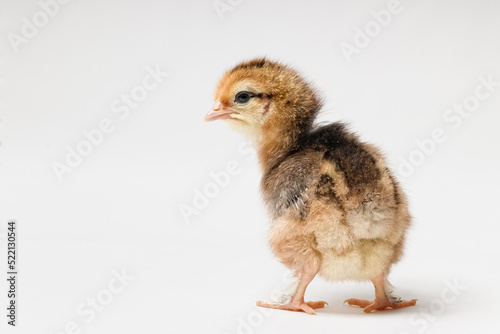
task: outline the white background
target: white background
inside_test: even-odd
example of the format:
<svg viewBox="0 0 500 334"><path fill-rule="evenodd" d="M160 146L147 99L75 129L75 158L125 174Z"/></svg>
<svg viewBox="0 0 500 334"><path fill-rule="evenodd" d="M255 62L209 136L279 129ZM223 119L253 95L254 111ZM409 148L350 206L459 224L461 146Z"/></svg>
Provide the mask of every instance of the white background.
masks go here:
<svg viewBox="0 0 500 334"><path fill-rule="evenodd" d="M403 0L387 25L372 33L371 42L348 60L340 49L343 42L355 46L356 29L378 29L372 13L387 9L389 1L232 1L231 9L219 14L211 1L74 0L58 7L58 12L21 45L13 46L12 33L22 37L23 26L42 10L38 1L0 1L0 233L5 234L8 219L17 219L19 230L18 328L6 325L7 281L0 279L1 333L71 333L71 326L77 326L77 333L462 333L499 331L498 318L500 236L498 207L500 179L499 136L500 87L496 87L460 124L443 119L453 105L472 101L481 77L500 82L500 4L496 1L457 1ZM286 270L270 253L266 239L268 221L259 194L259 167L243 138L221 122L203 123L203 117L212 104L212 91L223 72L240 61L263 55L292 65L313 82L327 101L320 120L346 120L361 137L382 147L409 196L415 224L409 233L405 259L395 267L390 278L404 298L419 298L417 307L364 315L361 309L341 304L347 298L374 298L370 283L328 283L317 277L305 295L308 300L326 300L331 307L318 311L316 316L280 311L264 315L253 302L268 299L273 289L286 287ZM85 138L81 131L97 128L102 119L110 119L115 127L60 183L53 169L54 162L65 163L68 147L75 149ZM170 75L122 120L111 108L111 103L140 86L149 69L157 67ZM197 213L184 220L180 212L181 205L192 206L196 191L203 191L212 182L210 172L221 173L232 160L238 164L237 172ZM92 319L76 310L96 296L107 303ZM124 270L133 277L119 293L110 294L108 284L116 284L113 273ZM429 154L420 153L416 141L427 142L439 127L447 139L427 147ZM411 176L399 171L401 161L412 157L417 163ZM6 272L6 239L1 240L0 267ZM458 290L449 290L448 285L458 284Z"/></svg>

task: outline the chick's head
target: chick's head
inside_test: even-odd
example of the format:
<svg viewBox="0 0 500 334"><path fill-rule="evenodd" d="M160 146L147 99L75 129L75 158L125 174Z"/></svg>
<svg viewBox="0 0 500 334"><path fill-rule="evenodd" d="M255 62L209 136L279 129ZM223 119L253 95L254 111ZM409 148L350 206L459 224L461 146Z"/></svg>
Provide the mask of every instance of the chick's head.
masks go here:
<svg viewBox="0 0 500 334"><path fill-rule="evenodd" d="M257 133L264 127L286 125L291 123L312 122L321 104L313 89L290 67L262 58L241 63L225 73L217 85L214 98L215 102L212 108L205 117L205 121L210 121L221 119L228 121L242 130Z"/></svg>

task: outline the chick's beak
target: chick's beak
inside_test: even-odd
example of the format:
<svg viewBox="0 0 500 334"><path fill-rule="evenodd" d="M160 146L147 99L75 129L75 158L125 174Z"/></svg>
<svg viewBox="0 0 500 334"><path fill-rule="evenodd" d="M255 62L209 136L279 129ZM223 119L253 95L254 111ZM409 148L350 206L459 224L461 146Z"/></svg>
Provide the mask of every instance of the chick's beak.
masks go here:
<svg viewBox="0 0 500 334"><path fill-rule="evenodd" d="M224 108L219 100L216 100L214 104L211 109L206 115L204 119L205 122L212 121L220 119L228 119L232 118L231 115L234 112L232 111Z"/></svg>

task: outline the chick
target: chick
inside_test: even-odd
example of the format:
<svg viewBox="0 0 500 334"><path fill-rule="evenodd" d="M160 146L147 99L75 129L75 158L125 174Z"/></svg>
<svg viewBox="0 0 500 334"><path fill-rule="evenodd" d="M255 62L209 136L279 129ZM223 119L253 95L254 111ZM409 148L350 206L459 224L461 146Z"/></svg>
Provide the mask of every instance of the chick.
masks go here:
<svg viewBox="0 0 500 334"><path fill-rule="evenodd" d="M347 299L346 303L364 308L365 312L414 306L417 300L405 301L392 294L392 287L387 279L391 267L401 258L407 230L411 221L405 195L387 166L381 153L375 146L361 141L341 123L337 122L322 126L314 126L314 121L323 104L313 88L294 70L288 66L262 58L241 63L225 73L216 88L214 105L205 117L205 121L223 119L251 135L255 142L262 171L261 190L271 218L269 240L272 251L285 265L295 272L296 282L278 302L257 302L257 306L314 314L314 309L325 307L325 301L304 301L305 289L317 274L330 281L353 280L363 281L371 280L375 288L375 300Z"/></svg>

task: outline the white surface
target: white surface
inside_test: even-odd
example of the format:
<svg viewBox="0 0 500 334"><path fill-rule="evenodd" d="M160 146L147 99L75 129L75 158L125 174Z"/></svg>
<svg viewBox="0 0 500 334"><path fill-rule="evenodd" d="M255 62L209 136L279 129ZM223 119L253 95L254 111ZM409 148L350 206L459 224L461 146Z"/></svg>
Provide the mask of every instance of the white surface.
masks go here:
<svg viewBox="0 0 500 334"><path fill-rule="evenodd" d="M8 218L19 221L19 303L18 328L7 326L4 311L0 315L2 333L61 333L73 320L81 333L423 333L500 331L495 317L499 293L500 217L498 213L500 86L456 129L442 118L447 109L473 95L481 77L491 76L500 82L500 5L495 1L401 1L401 11L348 64L339 47L342 42L353 44L356 26L362 29L374 19L369 12L387 8L387 1L243 1L219 17L211 1L70 1L16 53L8 39L10 32L20 34L24 17L29 19L41 9L37 1L2 1L0 8L0 99L0 233L5 233ZM211 94L222 72L242 60L264 55L292 64L314 82L327 100L322 120L347 120L362 137L381 146L397 171L401 156L407 158L418 148L414 141L429 138L436 127L442 128L447 138L409 177L401 178L410 200L414 221L403 261L393 271L391 280L404 298L419 298L417 307L366 315L359 309L341 305L346 298L373 298L371 284L331 284L316 278L307 291L308 300L327 300L331 305L314 316L280 311L264 317L253 301L268 298L273 290L287 286L282 277L286 271L271 255L266 242L267 218L259 197L259 167L249 152L237 152L244 139L221 122L206 124L201 120L212 103ZM103 118L109 118L116 128L60 183L50 165L55 161L64 162L67 144L73 148L85 138L81 131L97 127ZM178 211L181 204L191 205L195 189L203 189L211 180L209 172L220 172L233 159L239 167L225 187L188 224ZM142 83L148 68L158 66L170 75L122 120L110 109L113 101ZM89 322L76 311L88 298L105 297L114 273L125 268L134 278ZM447 281L467 286L456 295L446 291ZM0 305L6 305L6 280L0 280ZM5 263L5 242L1 240L0 263Z"/></svg>

